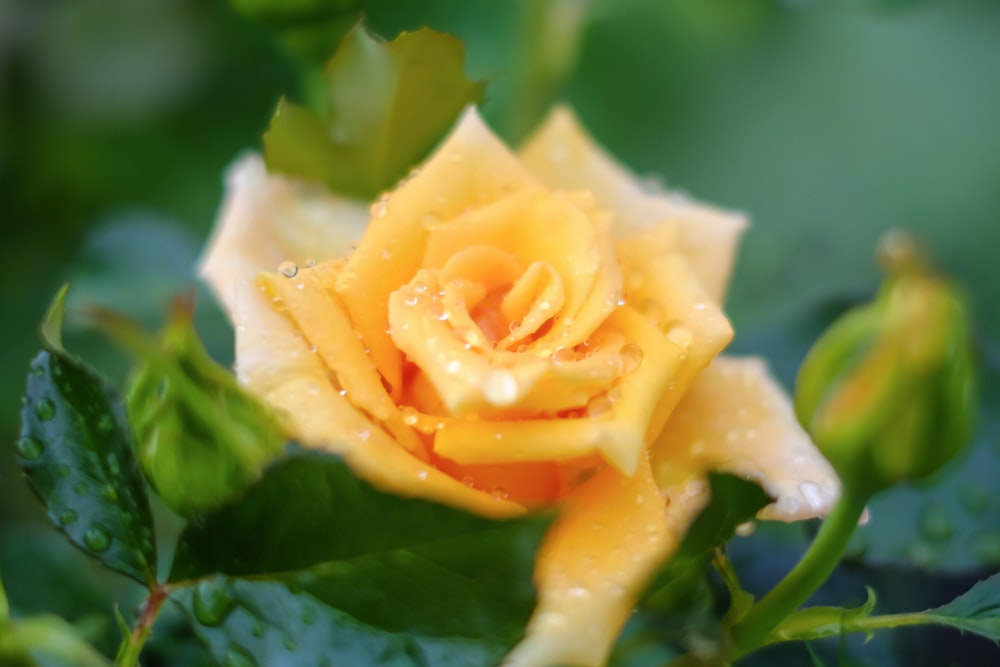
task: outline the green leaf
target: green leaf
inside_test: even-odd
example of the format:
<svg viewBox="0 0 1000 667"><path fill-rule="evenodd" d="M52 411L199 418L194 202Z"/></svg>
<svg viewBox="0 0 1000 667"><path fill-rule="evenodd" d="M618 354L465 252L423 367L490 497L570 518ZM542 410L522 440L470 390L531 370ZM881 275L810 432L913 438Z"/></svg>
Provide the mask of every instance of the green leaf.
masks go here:
<svg viewBox="0 0 1000 667"><path fill-rule="evenodd" d="M713 549L727 541L738 525L753 519L759 510L772 501L757 484L730 475L713 473L709 477L710 501L694 522L675 555L656 577L646 593L644 605L654 608L666 608L695 581L700 579L708 563Z"/></svg>
<svg viewBox="0 0 1000 667"><path fill-rule="evenodd" d="M269 169L302 179L321 182L335 192L367 200L395 184L408 170L422 160L454 122L463 108L481 99L485 84L468 80L463 73L464 47L460 40L426 28L402 34L390 43L383 42L359 26L346 36L325 70L326 104L320 115L282 99L264 137L265 156Z"/></svg>
<svg viewBox="0 0 1000 667"><path fill-rule="evenodd" d="M338 458L315 452L298 452L276 463L239 503L196 519L187 527L178 544L171 581L199 578L177 595L217 660L239 663L240 657L253 656L258 664L376 664L409 665L440 664L495 665L520 638L535 601L531 579L535 552L549 519L542 517L496 522L432 503L385 494L358 480Z"/></svg>
<svg viewBox="0 0 1000 667"><path fill-rule="evenodd" d="M133 453L130 429L113 388L86 365L65 353L59 344L59 326L62 316L63 290L57 298L43 327L46 348L32 361L21 416L21 429L17 447L18 460L32 488L42 501L50 518L73 542L109 567L145 583L154 582L156 558L151 513Z"/></svg>
<svg viewBox="0 0 1000 667"><path fill-rule="evenodd" d="M995 641L1000 641L1000 574L996 574L972 586L970 590L945 605L914 615L899 615L904 617L911 616L919 616L930 622L946 625L981 635Z"/></svg>
<svg viewBox="0 0 1000 667"><path fill-rule="evenodd" d="M43 656L73 667L112 667L112 663L82 638L76 628L57 616L44 615L13 621L9 627L13 640L34 656Z"/></svg>
<svg viewBox="0 0 1000 667"><path fill-rule="evenodd" d="M786 641L810 640L839 635L853 631L870 617L876 603L876 597L872 588L868 586L866 602L857 608L827 607L807 607L796 612L785 619L769 636L764 645Z"/></svg>

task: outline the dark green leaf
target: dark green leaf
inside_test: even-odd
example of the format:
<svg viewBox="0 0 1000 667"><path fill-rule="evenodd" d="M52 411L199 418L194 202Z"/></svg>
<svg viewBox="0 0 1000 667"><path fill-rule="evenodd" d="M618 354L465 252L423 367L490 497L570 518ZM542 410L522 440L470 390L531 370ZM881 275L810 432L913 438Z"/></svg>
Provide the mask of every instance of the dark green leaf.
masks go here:
<svg viewBox="0 0 1000 667"><path fill-rule="evenodd" d="M737 526L752 519L760 509L772 501L757 484L729 475L712 473L709 478L711 494L709 503L696 519L674 557L657 576L646 594L645 603L654 608L666 607L693 582L700 578L713 549L727 541Z"/></svg>
<svg viewBox="0 0 1000 667"><path fill-rule="evenodd" d="M542 517L496 522L424 501L406 499L377 491L355 477L337 457L303 451L276 463L239 503L197 519L185 531L178 546L171 581L201 577L178 595L217 660L252 655L259 664L277 664L294 658L293 664L495 665L520 637L535 602L531 580L535 551L549 520Z"/></svg>
<svg viewBox="0 0 1000 667"><path fill-rule="evenodd" d="M978 583L967 592L943 606L928 610L917 615L900 615L903 616L918 616L926 618L926 622L939 623L984 636L995 641L1000 641L1000 574L996 574Z"/></svg>
<svg viewBox="0 0 1000 667"><path fill-rule="evenodd" d="M72 541L109 567L148 584L155 579L156 552L153 538L151 513L133 453L130 428L112 387L84 364L66 354L58 343L64 291L57 299L43 328L46 348L32 362L21 417L21 429L17 447L19 462L33 489L42 501L50 518Z"/></svg>
<svg viewBox="0 0 1000 667"><path fill-rule="evenodd" d="M347 35L326 68L326 103L322 116L282 99L263 140L268 168L300 178L322 182L335 192L367 200L396 183L412 167L420 161L454 122L461 110L481 98L484 84L468 80L463 73L464 47L460 40L426 28L402 34L392 42L384 43L359 26Z"/></svg>

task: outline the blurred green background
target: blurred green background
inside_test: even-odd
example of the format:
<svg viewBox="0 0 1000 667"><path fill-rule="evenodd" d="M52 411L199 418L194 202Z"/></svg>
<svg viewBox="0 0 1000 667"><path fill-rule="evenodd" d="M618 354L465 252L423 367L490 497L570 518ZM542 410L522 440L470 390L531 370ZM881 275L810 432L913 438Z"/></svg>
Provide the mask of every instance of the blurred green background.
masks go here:
<svg viewBox="0 0 1000 667"><path fill-rule="evenodd" d="M985 374L981 435L968 455L925 489L898 489L872 505L872 522L858 532L853 559L823 593L829 602L861 601L865 581L880 588L884 612L938 605L1000 565L1000 426L995 414L1000 333L1000 269L1000 4L992 0L784 0L594 0L582 20L577 56L558 90L599 140L635 171L752 217L727 304L737 330L736 350L766 354L783 381L790 383L805 349L838 309L873 292L879 278L871 254L882 231L901 225L916 231L947 270L966 286L974 303ZM0 565L13 605L24 612L53 611L75 620L91 614L106 620L114 600L129 614L136 594L118 579L97 571L46 527L14 464L12 453L24 373L37 347L36 324L58 285L69 280L75 304L98 300L154 325L162 319L171 295L196 288L192 270L221 198L223 168L242 151L255 149L279 95L298 91L297 62L267 26L246 20L220 0L0 0L0 310L3 314L0 383ZM526 3L491 0L379 1L364 2L368 25L385 37L426 24L465 39L470 75L493 77L484 112L507 137L521 135L534 110L524 104L524 52L539 45L523 18ZM903 633L846 654L863 665L996 665L1000 658L983 642L923 631ZM733 544L733 558L752 583L765 587L793 561L809 528L767 529ZM205 293L200 295L198 323L213 353L228 359L231 332ZM123 362L87 334L76 334L70 345L119 378ZM810 664L801 646L781 652L782 664ZM113 647L116 632L109 622L95 632L102 648ZM154 652L156 664L196 664L177 657L168 658ZM167 618L159 646L168 643L174 629Z"/></svg>

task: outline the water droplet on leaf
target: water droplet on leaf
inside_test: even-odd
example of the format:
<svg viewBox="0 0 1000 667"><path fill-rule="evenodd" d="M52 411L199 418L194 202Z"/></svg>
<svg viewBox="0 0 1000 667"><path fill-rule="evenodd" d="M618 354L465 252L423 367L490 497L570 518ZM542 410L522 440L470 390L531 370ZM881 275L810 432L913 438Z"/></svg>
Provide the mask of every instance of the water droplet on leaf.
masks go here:
<svg viewBox="0 0 1000 667"><path fill-rule="evenodd" d="M226 579L214 578L202 581L196 586L193 597L193 608L194 614L198 621L207 627L215 627L222 623L235 606L236 602L231 593L229 583Z"/></svg>
<svg viewBox="0 0 1000 667"><path fill-rule="evenodd" d="M103 528L99 526L92 526L84 533L83 542L87 548L95 552L103 552L109 548L111 539L107 531Z"/></svg>
<svg viewBox="0 0 1000 667"><path fill-rule="evenodd" d="M23 458L29 460L34 460L39 458L42 454L44 450L44 446L40 439L30 436L21 437L17 442L17 453Z"/></svg>
<svg viewBox="0 0 1000 667"><path fill-rule="evenodd" d="M55 404L51 399L46 397L38 402L35 407L35 416L41 421L49 421L54 418L56 410Z"/></svg>

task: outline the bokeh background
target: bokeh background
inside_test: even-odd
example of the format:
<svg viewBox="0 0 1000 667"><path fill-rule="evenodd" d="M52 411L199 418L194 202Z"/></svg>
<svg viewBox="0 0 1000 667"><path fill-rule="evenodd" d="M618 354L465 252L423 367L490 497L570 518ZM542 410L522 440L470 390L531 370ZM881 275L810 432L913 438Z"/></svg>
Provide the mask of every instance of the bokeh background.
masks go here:
<svg viewBox="0 0 1000 667"><path fill-rule="evenodd" d="M872 255L877 239L889 227L914 229L943 267L965 286L974 304L984 377L980 435L966 456L927 486L894 490L872 504L872 521L858 532L850 559L820 595L828 603L862 602L865 582L876 586L884 613L938 605L1000 567L1000 426L997 383L1000 352L1000 4L992 0L594 0L582 18L573 63L556 87L598 139L639 174L752 216L727 305L736 327L735 350L765 355L788 387L808 345L838 311L875 291L879 277ZM0 0L0 332L0 568L13 606L23 612L50 611L91 624L96 643L111 651L118 635L109 613L116 602L128 616L137 598L127 583L89 564L48 527L13 463L23 376L38 345L36 325L59 284L70 282L73 303L103 302L155 327L173 295L198 289L192 270L221 198L224 167L242 151L255 150L279 95L300 91L299 60L268 26L248 20L221 0ZM538 45L523 17L525 3L492 0L366 1L366 23L385 37L426 24L465 39L470 75L492 77L485 115L507 138L518 139L532 119L523 99L525 55ZM970 666L1000 664L1000 654L987 643L944 630L892 632L864 647L854 640L817 647L826 664ZM750 586L762 591L793 563L812 527L762 526L753 537L735 539L731 555ZM200 664L181 622L168 616L158 628L150 664ZM222 360L229 359L231 331L207 295L199 293L198 324L210 348ZM71 346L114 377L122 378L126 363L97 339L71 327ZM816 664L804 646L790 646L760 658L760 664Z"/></svg>

